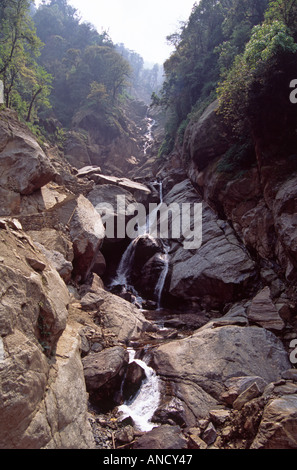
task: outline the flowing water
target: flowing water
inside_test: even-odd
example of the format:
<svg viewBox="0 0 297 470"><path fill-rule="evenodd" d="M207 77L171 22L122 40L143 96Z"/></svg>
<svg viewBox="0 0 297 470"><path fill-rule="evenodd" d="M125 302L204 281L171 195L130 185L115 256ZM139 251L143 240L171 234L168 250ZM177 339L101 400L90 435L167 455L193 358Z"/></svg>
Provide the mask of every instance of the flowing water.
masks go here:
<svg viewBox="0 0 297 470"><path fill-rule="evenodd" d="M133 266L137 244L141 238L150 238L154 240L150 232L152 228L155 224L159 209L163 202L163 187L162 182L154 181L153 185L159 185L159 197L160 203L155 209L148 214L146 222L143 226L139 226L138 229L139 236L135 239L131 241L123 255L119 264L115 277L110 283L109 288L120 286L127 292L131 292L135 297L138 304L142 307L143 300L132 284L130 282L130 276ZM164 252L159 254L159 258L163 263L163 268L156 283L155 292L157 303L157 308L161 307L162 294L169 269L169 246L162 241Z"/></svg>
<svg viewBox="0 0 297 470"><path fill-rule="evenodd" d="M144 153L144 155L146 155L148 150L152 145L154 140L153 136L152 131L153 128L156 123L155 120L152 119L148 117L146 118L147 124L147 133L145 134L146 142L143 149Z"/></svg>
<svg viewBox="0 0 297 470"><path fill-rule="evenodd" d="M145 370L145 378L137 394L131 399L117 409L123 417L131 417L136 428L143 432L147 432L151 430L155 427L151 420L155 411L159 405L161 396L160 391L160 383L159 378L154 370L148 366L149 357L145 355L143 360L135 359L135 352L132 348L128 348L130 359L130 363L134 361ZM129 244L121 259L115 276L109 287L120 286L127 292L132 292L134 295L138 304L142 307L143 300L131 284L130 279L134 261L137 244L141 238L149 237L154 240L150 232L157 220L159 208L163 202L163 186L161 181L154 181L152 184L159 187L159 204L148 216L145 224L138 227L139 236ZM157 301L157 308L160 309L161 305L162 296L169 269L169 247L166 243L162 241L164 252L159 254L159 258L163 263L163 268L158 279L156 280L155 293ZM148 120L148 133L146 134L147 142L144 148L145 155L153 142L152 133L152 128L155 123L153 120Z"/></svg>
<svg viewBox="0 0 297 470"><path fill-rule="evenodd" d="M147 357L145 356L143 360L134 359L135 357L135 351L129 347L130 363L135 362L144 369L146 378L144 380L136 396L118 408L118 411L122 414L122 418L131 417L136 428L140 431L147 432L156 427L151 421L152 417L160 402L160 392L159 379L154 370L147 365L146 362Z"/></svg>

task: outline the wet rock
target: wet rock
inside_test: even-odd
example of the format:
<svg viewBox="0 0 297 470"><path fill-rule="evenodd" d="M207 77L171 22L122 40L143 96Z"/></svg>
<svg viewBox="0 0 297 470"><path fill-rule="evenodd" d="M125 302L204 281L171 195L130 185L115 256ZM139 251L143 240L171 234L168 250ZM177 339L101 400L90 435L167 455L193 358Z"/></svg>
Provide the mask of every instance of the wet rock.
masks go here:
<svg viewBox="0 0 297 470"><path fill-rule="evenodd" d="M192 302L197 302L206 309L221 306L246 294L247 286L251 285L255 275L254 264L244 247L238 241L230 225L226 222L220 221L210 207L203 203L202 232L202 246L196 250L187 250L183 245L175 250L169 259L172 267L171 280L169 292L173 297ZM188 180L186 180L173 188L164 200L168 204L174 202L182 203L187 202L200 203L201 199Z"/></svg>
<svg viewBox="0 0 297 470"><path fill-rule="evenodd" d="M170 401L161 404L155 412L152 418L153 422L157 422L163 424L175 424L181 426L185 425L185 415L184 406L182 401L176 397L172 397Z"/></svg>
<svg viewBox="0 0 297 470"><path fill-rule="evenodd" d="M143 380L145 379L146 375L144 369L137 363L134 361L128 365L126 374L125 379L123 385L123 396L125 401L133 397L139 389Z"/></svg>
<svg viewBox="0 0 297 470"><path fill-rule="evenodd" d="M105 349L101 352L97 353L92 352L82 359L87 390L89 392L91 402L103 408L111 409L116 404L117 400L116 395L120 388L129 360L128 352L123 348L119 346Z"/></svg>

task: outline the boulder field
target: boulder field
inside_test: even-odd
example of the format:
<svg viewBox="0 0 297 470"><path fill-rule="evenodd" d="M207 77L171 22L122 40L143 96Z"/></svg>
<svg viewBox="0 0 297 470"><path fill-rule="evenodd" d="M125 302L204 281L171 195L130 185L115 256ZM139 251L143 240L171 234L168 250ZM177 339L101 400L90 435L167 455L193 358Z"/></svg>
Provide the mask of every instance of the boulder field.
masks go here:
<svg viewBox="0 0 297 470"><path fill-rule="evenodd" d="M277 167L252 168L231 178L217 169L226 144L214 114L217 104L213 104L197 123L191 123L186 131L183 147L177 146L170 160L149 164L152 157L130 167L123 166L118 174L111 175L112 163L102 166L103 144L92 127L92 145L88 147L88 157L80 155L68 141L68 159L56 149L41 146L13 112L2 109L0 118L0 449L213 449L297 449L297 376L290 343L296 339L296 175L286 171L281 161ZM160 240L142 239L131 261L131 279L151 307L150 311L139 308L133 292L117 295L108 290L108 284L128 244L128 240L109 239L98 207L110 210L119 195L125 195L127 204L141 202L147 207L149 203L159 201L154 180L163 181L164 204L202 203L202 245L198 249L184 250L184 236L168 241L169 266L163 293L163 310L156 312L153 293L162 267L159 261L165 249ZM131 346L135 349L137 358L145 358L158 375L161 395L152 418L154 429L148 432L139 431L131 419L121 419L116 408L137 393L146 377L142 368L128 357ZM95 161L95 146L100 144L100 159ZM82 116L79 126L88 126L87 116ZM148 164L150 169L150 179L144 177ZM111 216L130 218L125 212ZM117 142L108 142L110 153ZM155 315L166 328L160 328ZM118 150L116 162L121 160Z"/></svg>

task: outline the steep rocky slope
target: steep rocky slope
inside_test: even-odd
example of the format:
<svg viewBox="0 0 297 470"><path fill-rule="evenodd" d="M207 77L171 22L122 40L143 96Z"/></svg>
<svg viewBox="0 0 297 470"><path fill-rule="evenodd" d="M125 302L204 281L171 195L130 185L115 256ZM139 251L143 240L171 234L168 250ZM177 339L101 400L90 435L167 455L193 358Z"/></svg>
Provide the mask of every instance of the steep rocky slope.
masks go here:
<svg viewBox="0 0 297 470"><path fill-rule="evenodd" d="M297 391L296 372L290 359L290 341L296 339L296 298L295 285L296 267L295 175L285 161L231 175L217 170L226 148L225 135L216 116L214 103L197 123L191 123L186 131L183 147L177 146L167 161L156 161L154 150L143 154L143 130L136 141L140 156L132 166L122 158L121 150L129 159L131 154L119 139L115 161L109 153L109 164L102 160L103 143L97 160L80 160L80 151L67 158L55 149L41 149L34 138L10 110L2 111L0 116L1 208L0 233L0 326L1 421L0 426L0 448L106 448L119 447L141 449L266 448L297 448L297 437L295 428ZM155 311L155 286L163 266L160 260L163 248L158 240L145 239L137 246L131 266L133 282L149 299L151 311L138 308L134 292L116 295L108 291L107 282L113 275L130 241L108 238L98 208L104 206L110 211L119 195L126 195L126 204L160 202L155 179L162 180L164 203L203 203L203 239L201 249L184 250L183 237L169 241L169 267L162 298L166 309ZM116 407L124 402L124 390L137 390L143 382L143 371L136 362L129 364L128 346L136 349L138 358L149 352L149 364L158 374L161 396L153 415L154 430L141 433L130 419L122 421ZM92 146L100 144L91 127L84 121ZM129 221L132 216L124 213L112 214ZM142 112L138 126L144 125L146 113ZM120 170L113 174L113 163ZM156 318L167 328L159 327Z"/></svg>

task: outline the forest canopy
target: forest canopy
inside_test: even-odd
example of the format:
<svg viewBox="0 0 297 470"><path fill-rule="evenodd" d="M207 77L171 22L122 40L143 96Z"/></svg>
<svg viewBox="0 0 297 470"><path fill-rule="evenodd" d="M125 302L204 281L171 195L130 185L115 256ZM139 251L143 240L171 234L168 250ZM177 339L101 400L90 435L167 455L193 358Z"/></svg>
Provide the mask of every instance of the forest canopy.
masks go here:
<svg viewBox="0 0 297 470"><path fill-rule="evenodd" d="M202 0L194 5L190 18L177 33L168 38L175 46L175 51L164 64L166 76L161 92L153 96L153 102L167 110L168 119L166 129L166 136L159 155L171 153L177 137L181 141L188 122L197 119L211 102L218 98L220 103L220 113L229 126L231 140L243 134L249 135L247 128L253 129L259 122L254 117L259 109L257 103L263 105L266 92L266 106L273 93L278 89L282 90L282 97L277 100L276 107L285 99L283 94L289 95L288 88L291 79L297 77L296 59L297 21L297 0ZM269 106L265 111L269 113Z"/></svg>
<svg viewBox="0 0 297 470"><path fill-rule="evenodd" d="M31 125L32 130L40 129L49 117L54 117L60 124L61 128L70 128L75 114L83 107L96 107L103 115L112 113L121 106L121 102L132 92L148 97L153 91L159 70L157 65L151 70L145 70L143 59L137 53L127 50L124 45L115 45L106 31L98 32L92 24L81 21L78 11L65 0L44 0L37 9L33 0L2 0L0 7L0 78L4 82L5 105L16 110L21 118Z"/></svg>

